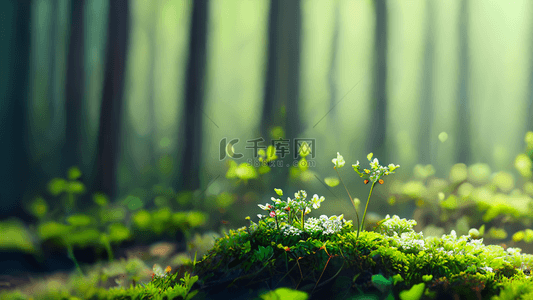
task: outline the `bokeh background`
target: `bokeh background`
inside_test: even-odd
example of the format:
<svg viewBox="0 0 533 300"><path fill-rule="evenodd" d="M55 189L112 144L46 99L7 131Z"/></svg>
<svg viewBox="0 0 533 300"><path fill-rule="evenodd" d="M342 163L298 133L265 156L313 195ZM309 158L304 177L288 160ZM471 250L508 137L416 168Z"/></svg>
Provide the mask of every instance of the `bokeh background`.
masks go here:
<svg viewBox="0 0 533 300"><path fill-rule="evenodd" d="M131 0L9 0L0 2L0 105L2 166L0 173L0 217L12 234L1 239L4 248L31 252L58 244L82 249L88 245L106 248L101 236L116 236L115 247L127 240L136 242L143 231L145 240L202 226L201 231L216 231L246 225L245 216L261 213L256 204L270 201L274 187L283 189L288 197L301 188L326 197L321 210L355 219L355 212L342 186L338 184L331 160L339 151L348 163L340 172L352 195L365 201L369 190L350 168L358 160L366 166L369 151L384 164L400 164L397 174L386 177L371 201L370 210L378 219L389 213L415 219L439 233L460 227L463 234L484 224L512 232L493 237L510 241L512 233L530 226L533 185L530 180L533 136L525 136L533 127L533 1L449 0L445 1L283 0ZM265 147L282 138L289 153L274 160L283 166L258 167L252 141L261 138ZM312 153L294 156L302 150L294 147L294 139L308 139ZM80 232L79 240L66 241L57 237ZM15 236L31 237L16 241Z"/></svg>

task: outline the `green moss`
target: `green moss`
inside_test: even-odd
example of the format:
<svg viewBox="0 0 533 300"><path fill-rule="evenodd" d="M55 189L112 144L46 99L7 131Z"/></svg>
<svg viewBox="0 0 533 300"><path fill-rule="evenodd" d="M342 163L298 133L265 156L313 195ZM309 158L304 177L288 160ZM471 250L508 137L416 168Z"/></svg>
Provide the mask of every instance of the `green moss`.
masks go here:
<svg viewBox="0 0 533 300"><path fill-rule="evenodd" d="M318 299L322 294L330 296L372 294L386 296L391 293L397 298L420 299L437 295L466 298L498 296L511 277L515 282L530 282L529 276L524 273L533 263L533 255L521 254L518 248L505 249L500 246L484 245L481 239L473 239L469 236L457 236L454 231L441 237L425 237L412 229L416 222L395 217L380 222L379 232L361 232L359 239L348 224L335 234L311 234L303 232L296 236L286 234L270 224L268 218L250 226L230 231L216 242L213 248L196 266L200 281L200 289L208 294L215 290L227 290L231 293L263 286L284 287L301 290ZM533 288L520 285L520 294L533 292ZM514 288L506 288L505 295L514 293ZM348 278L353 278L350 285L342 284Z"/></svg>

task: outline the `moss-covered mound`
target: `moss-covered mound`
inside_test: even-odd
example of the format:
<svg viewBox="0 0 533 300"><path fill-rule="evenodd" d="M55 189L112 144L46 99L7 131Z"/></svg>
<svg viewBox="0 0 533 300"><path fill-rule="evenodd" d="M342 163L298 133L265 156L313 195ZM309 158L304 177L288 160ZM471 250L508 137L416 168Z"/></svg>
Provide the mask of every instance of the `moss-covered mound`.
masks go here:
<svg viewBox="0 0 533 300"><path fill-rule="evenodd" d="M248 299L267 291L283 287L304 291L313 299L345 299L372 294L381 299L458 299L489 299L500 295L500 299L515 299L533 297L533 281L529 275L529 269L533 263L533 255L520 254L520 249L483 244L481 239L468 236L457 237L454 231L441 237L425 237L411 229L417 222L388 216L374 232L361 232L358 237L351 224L338 217L329 218L323 216L319 219L309 218L305 224L315 223L304 228L321 228L325 230L297 230L284 224L277 224L274 218L263 218L256 224L233 231L217 241L214 247L196 266L201 294L216 299ZM337 228L333 225L335 220L339 221Z"/></svg>

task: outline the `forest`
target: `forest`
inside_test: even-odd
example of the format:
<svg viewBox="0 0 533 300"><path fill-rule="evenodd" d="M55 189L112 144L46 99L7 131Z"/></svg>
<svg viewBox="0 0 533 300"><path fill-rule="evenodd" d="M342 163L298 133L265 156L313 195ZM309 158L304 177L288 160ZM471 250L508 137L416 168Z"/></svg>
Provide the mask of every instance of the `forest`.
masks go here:
<svg viewBox="0 0 533 300"><path fill-rule="evenodd" d="M0 1L0 139L3 143L0 177L0 299L122 299L129 298L216 299L233 296L242 299L320 299L337 289L336 299L354 299L370 295L376 299L441 299L450 298L509 299L533 297L529 273L533 258L533 204L533 17L533 1L435 0L12 0ZM449 255L441 266L438 255Z"/></svg>

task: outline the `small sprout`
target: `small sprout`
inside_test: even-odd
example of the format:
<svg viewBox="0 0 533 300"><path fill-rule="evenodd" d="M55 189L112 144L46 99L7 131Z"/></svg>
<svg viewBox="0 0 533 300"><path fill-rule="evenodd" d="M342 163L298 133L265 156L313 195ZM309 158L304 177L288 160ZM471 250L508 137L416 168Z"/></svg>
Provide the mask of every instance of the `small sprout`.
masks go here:
<svg viewBox="0 0 533 300"><path fill-rule="evenodd" d="M275 190L274 188L275 192L279 195L277 196L283 196L283 191L280 189L275 188Z"/></svg>

